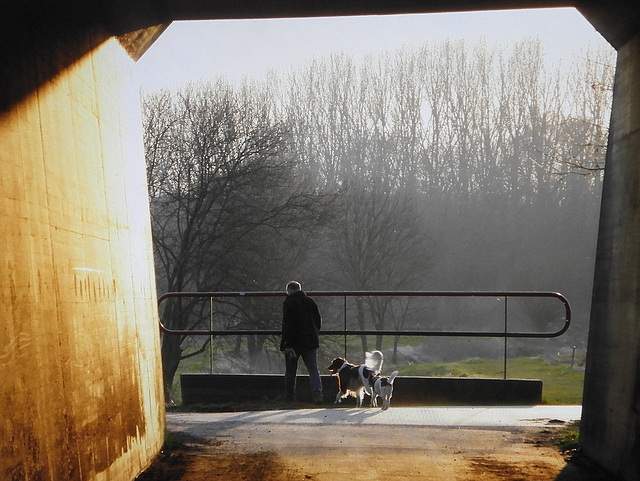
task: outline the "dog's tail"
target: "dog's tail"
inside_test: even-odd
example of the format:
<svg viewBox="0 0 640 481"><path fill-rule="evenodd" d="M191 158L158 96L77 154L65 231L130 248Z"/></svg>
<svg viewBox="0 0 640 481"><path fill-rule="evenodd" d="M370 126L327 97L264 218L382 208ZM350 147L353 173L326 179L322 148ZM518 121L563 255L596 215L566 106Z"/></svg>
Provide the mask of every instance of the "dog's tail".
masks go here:
<svg viewBox="0 0 640 481"><path fill-rule="evenodd" d="M366 393L371 396L372 395L372 391L369 380L373 375L370 370L367 369L365 365L360 365L358 369L359 378Z"/></svg>
<svg viewBox="0 0 640 481"><path fill-rule="evenodd" d="M394 380L399 373L398 371L393 371L389 377L388 382L390 383L388 384L393 384Z"/></svg>
<svg viewBox="0 0 640 481"><path fill-rule="evenodd" d="M383 360L384 358L383 353L377 350L373 350L375 351L365 353L365 366L376 374L380 373L382 369Z"/></svg>

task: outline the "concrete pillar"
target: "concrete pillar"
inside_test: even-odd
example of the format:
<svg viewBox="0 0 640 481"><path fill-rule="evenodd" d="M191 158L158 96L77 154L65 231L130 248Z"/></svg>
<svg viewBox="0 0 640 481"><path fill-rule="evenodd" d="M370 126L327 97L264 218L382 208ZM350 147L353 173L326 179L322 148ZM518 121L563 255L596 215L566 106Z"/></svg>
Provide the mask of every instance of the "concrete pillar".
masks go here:
<svg viewBox="0 0 640 481"><path fill-rule="evenodd" d="M3 66L17 76L13 84L23 86L0 110L0 305L3 311L0 326L0 407L0 479L4 481L45 480L92 480L131 481L152 461L164 442L164 414L155 285L138 86L132 74L134 63L116 39L89 41L81 37L61 45L54 36L39 44L11 44L22 69Z"/></svg>
<svg viewBox="0 0 640 481"><path fill-rule="evenodd" d="M628 481L640 481L640 49L640 35L636 35L632 40L618 50L618 56L609 142L603 191L591 317L581 431L581 445L586 454L606 469Z"/></svg>

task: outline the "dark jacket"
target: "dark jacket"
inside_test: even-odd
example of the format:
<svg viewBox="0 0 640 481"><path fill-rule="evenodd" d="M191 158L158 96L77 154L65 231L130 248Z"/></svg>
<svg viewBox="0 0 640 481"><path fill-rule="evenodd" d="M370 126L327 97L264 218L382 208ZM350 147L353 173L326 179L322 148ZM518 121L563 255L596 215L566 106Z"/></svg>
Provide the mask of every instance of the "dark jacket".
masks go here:
<svg viewBox="0 0 640 481"><path fill-rule="evenodd" d="M305 351L319 348L319 338L318 333L321 328L322 320L317 305L313 299L305 294L304 291L297 291L290 295L284 300L283 305L282 336L279 350L283 351L287 348L293 348L298 355Z"/></svg>

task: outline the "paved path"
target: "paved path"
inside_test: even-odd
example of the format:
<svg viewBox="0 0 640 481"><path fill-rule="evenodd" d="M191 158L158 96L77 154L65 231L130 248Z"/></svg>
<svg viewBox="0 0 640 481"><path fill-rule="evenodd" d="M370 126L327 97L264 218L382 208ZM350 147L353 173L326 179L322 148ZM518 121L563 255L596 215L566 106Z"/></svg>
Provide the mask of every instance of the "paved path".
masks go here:
<svg viewBox="0 0 640 481"><path fill-rule="evenodd" d="M548 444L544 438L556 428L581 418L581 406L473 407L395 407L385 411L375 408L324 408L225 413L167 413L167 422L169 431L187 434L206 441L198 442L200 453L181 480L287 481L300 480L328 481L415 480L444 481L571 481L585 477L568 477L566 462L555 446Z"/></svg>
<svg viewBox="0 0 640 481"><path fill-rule="evenodd" d="M406 426L461 427L507 428L516 427L536 427L554 425L559 425L581 419L581 406L542 406L500 407L392 407L386 411L374 408L362 408L302 409L253 412L211 413L167 413L169 429L188 430L194 433L198 431L198 425L206 429L206 425L234 423L256 425L266 424L289 425L383 425Z"/></svg>

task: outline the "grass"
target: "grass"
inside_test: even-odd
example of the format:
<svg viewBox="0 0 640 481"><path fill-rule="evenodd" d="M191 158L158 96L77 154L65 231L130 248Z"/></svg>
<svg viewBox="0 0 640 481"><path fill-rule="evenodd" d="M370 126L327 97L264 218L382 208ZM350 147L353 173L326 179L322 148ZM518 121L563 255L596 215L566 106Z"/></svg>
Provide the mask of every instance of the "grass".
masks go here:
<svg viewBox="0 0 640 481"><path fill-rule="evenodd" d="M507 369L507 377L519 379L540 379L543 383L543 403L555 405L566 404L581 404L584 378L584 372L574 370L567 365L553 364L541 358L517 358L508 360ZM462 361L449 363L419 364L397 367L401 375L410 376L483 377L500 378L504 376L503 360L470 359Z"/></svg>
<svg viewBox="0 0 640 481"><path fill-rule="evenodd" d="M557 405L564 405L581 404L584 378L584 372L573 369L567 364L553 363L539 357L521 357L509 359L507 365L507 377L518 379L540 379L543 383L542 400L544 404ZM457 362L402 365L397 366L385 365L385 371L390 372L397 369L401 376L467 377L503 378L503 370L504 366L502 360L477 359L470 359ZM174 394L179 405L181 399L179 376L180 372L208 372L208 359L205 361L193 359L191 363L185 363L179 370L174 387Z"/></svg>
<svg viewBox="0 0 640 481"><path fill-rule="evenodd" d="M558 428L553 431L552 440L553 442L561 452L568 452L577 449L579 446L579 421L576 421L561 428Z"/></svg>

